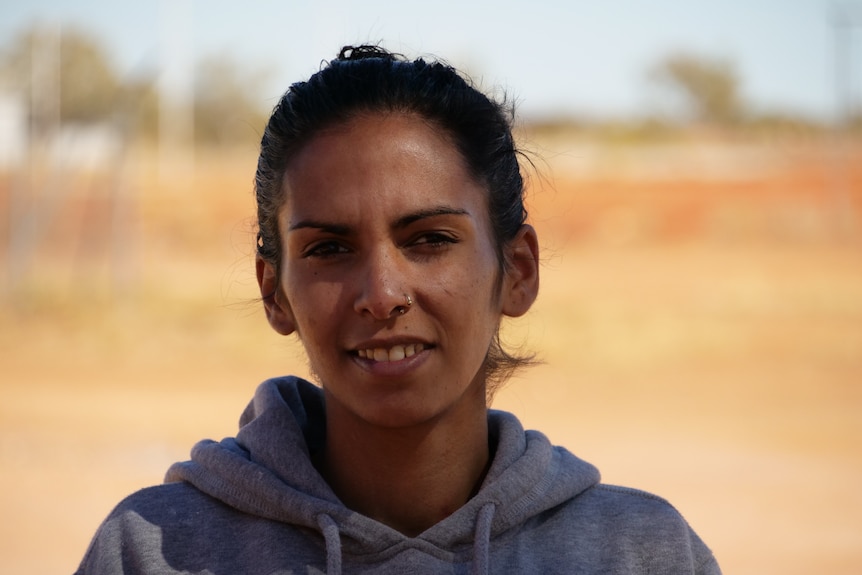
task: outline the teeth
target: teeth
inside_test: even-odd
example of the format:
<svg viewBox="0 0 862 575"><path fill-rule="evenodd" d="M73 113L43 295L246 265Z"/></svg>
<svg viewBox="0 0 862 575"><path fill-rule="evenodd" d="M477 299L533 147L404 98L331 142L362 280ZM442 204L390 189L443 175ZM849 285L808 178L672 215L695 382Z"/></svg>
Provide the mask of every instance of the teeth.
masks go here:
<svg viewBox="0 0 862 575"><path fill-rule="evenodd" d="M406 345L397 345L388 349L384 348L360 349L357 352L359 357L373 360L379 362L392 362L401 360L414 355L424 349L423 344L410 344Z"/></svg>

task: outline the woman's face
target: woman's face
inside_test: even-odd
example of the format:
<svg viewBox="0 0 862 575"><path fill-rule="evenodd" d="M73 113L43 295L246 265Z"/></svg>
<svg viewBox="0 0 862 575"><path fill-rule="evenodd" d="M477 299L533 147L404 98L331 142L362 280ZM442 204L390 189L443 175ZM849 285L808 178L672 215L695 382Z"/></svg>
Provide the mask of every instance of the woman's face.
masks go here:
<svg viewBox="0 0 862 575"><path fill-rule="evenodd" d="M500 269L487 211L486 189L471 177L458 150L442 131L417 116L395 113L362 115L316 135L288 165L284 181L285 202L279 216L283 255L274 312L268 307L271 323L284 334L296 330L327 396L330 413L348 413L374 425L393 427L426 422L459 406L476 405L484 409L483 363L505 305L503 294L510 282Z"/></svg>

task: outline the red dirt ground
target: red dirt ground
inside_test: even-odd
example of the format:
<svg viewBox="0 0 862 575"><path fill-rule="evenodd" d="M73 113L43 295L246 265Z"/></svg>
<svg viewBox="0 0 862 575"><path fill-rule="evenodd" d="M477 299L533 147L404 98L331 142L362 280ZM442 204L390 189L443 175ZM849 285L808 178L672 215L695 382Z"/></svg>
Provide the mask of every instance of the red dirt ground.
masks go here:
<svg viewBox="0 0 862 575"><path fill-rule="evenodd" d="M547 165L532 179L531 216L543 241L543 289L534 312L506 326L507 338L538 352L545 364L515 378L497 397L495 407L507 409L602 469L605 481L648 489L672 500L715 552L726 574L862 573L862 249L862 155L857 147L834 148L820 142L734 144L696 141L674 146L608 146L576 141L542 142ZM145 158L134 161L121 176L125 196L111 196L112 184L96 175L37 180L63 182L63 193L51 197L47 183L26 194L24 205L57 205L57 214L22 247L9 239L0 245L7 285L0 313L3 400L0 417L0 572L37 574L73 571L100 521L125 494L159 481L170 462L185 458L194 441L233 434L238 416L259 380L281 373L306 373L299 347L271 333L254 299L250 183L256 152L245 150L229 156L198 155L194 172L175 170L158 179ZM6 175L0 182L0 203L10 215L16 193L22 181ZM22 237L20 224L7 217L3 237Z"/></svg>

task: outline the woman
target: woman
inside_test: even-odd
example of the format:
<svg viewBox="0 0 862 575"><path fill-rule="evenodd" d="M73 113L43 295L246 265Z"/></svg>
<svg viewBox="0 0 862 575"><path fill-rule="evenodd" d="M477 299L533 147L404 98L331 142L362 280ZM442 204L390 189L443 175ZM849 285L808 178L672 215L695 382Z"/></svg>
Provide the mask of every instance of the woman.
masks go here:
<svg viewBox="0 0 862 575"><path fill-rule="evenodd" d="M524 431L514 415L487 410L486 398L496 384L529 360L510 355L501 348L497 333L502 316L520 316L530 308L538 292L538 242L526 219L518 157L505 109L470 86L448 65L405 60L376 47L348 48L308 81L291 87L274 111L263 136L256 180L259 225L257 275L267 320L280 335L298 334L321 387L288 376L263 382L243 415L237 438L197 444L190 461L173 465L164 485L144 489L121 503L101 526L78 573L622 573L719 573L711 553L670 504L647 493L600 484L597 470L535 432Z"/></svg>

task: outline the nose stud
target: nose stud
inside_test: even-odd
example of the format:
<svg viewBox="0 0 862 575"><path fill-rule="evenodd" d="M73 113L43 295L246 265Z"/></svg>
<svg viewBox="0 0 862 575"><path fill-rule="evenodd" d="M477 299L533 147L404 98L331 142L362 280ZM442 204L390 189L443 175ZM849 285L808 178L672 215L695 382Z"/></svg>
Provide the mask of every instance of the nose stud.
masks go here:
<svg viewBox="0 0 862 575"><path fill-rule="evenodd" d="M413 300L409 294L404 294L406 301L406 305L402 305L396 306L395 310L396 310L399 315L404 315L407 311L413 304Z"/></svg>

